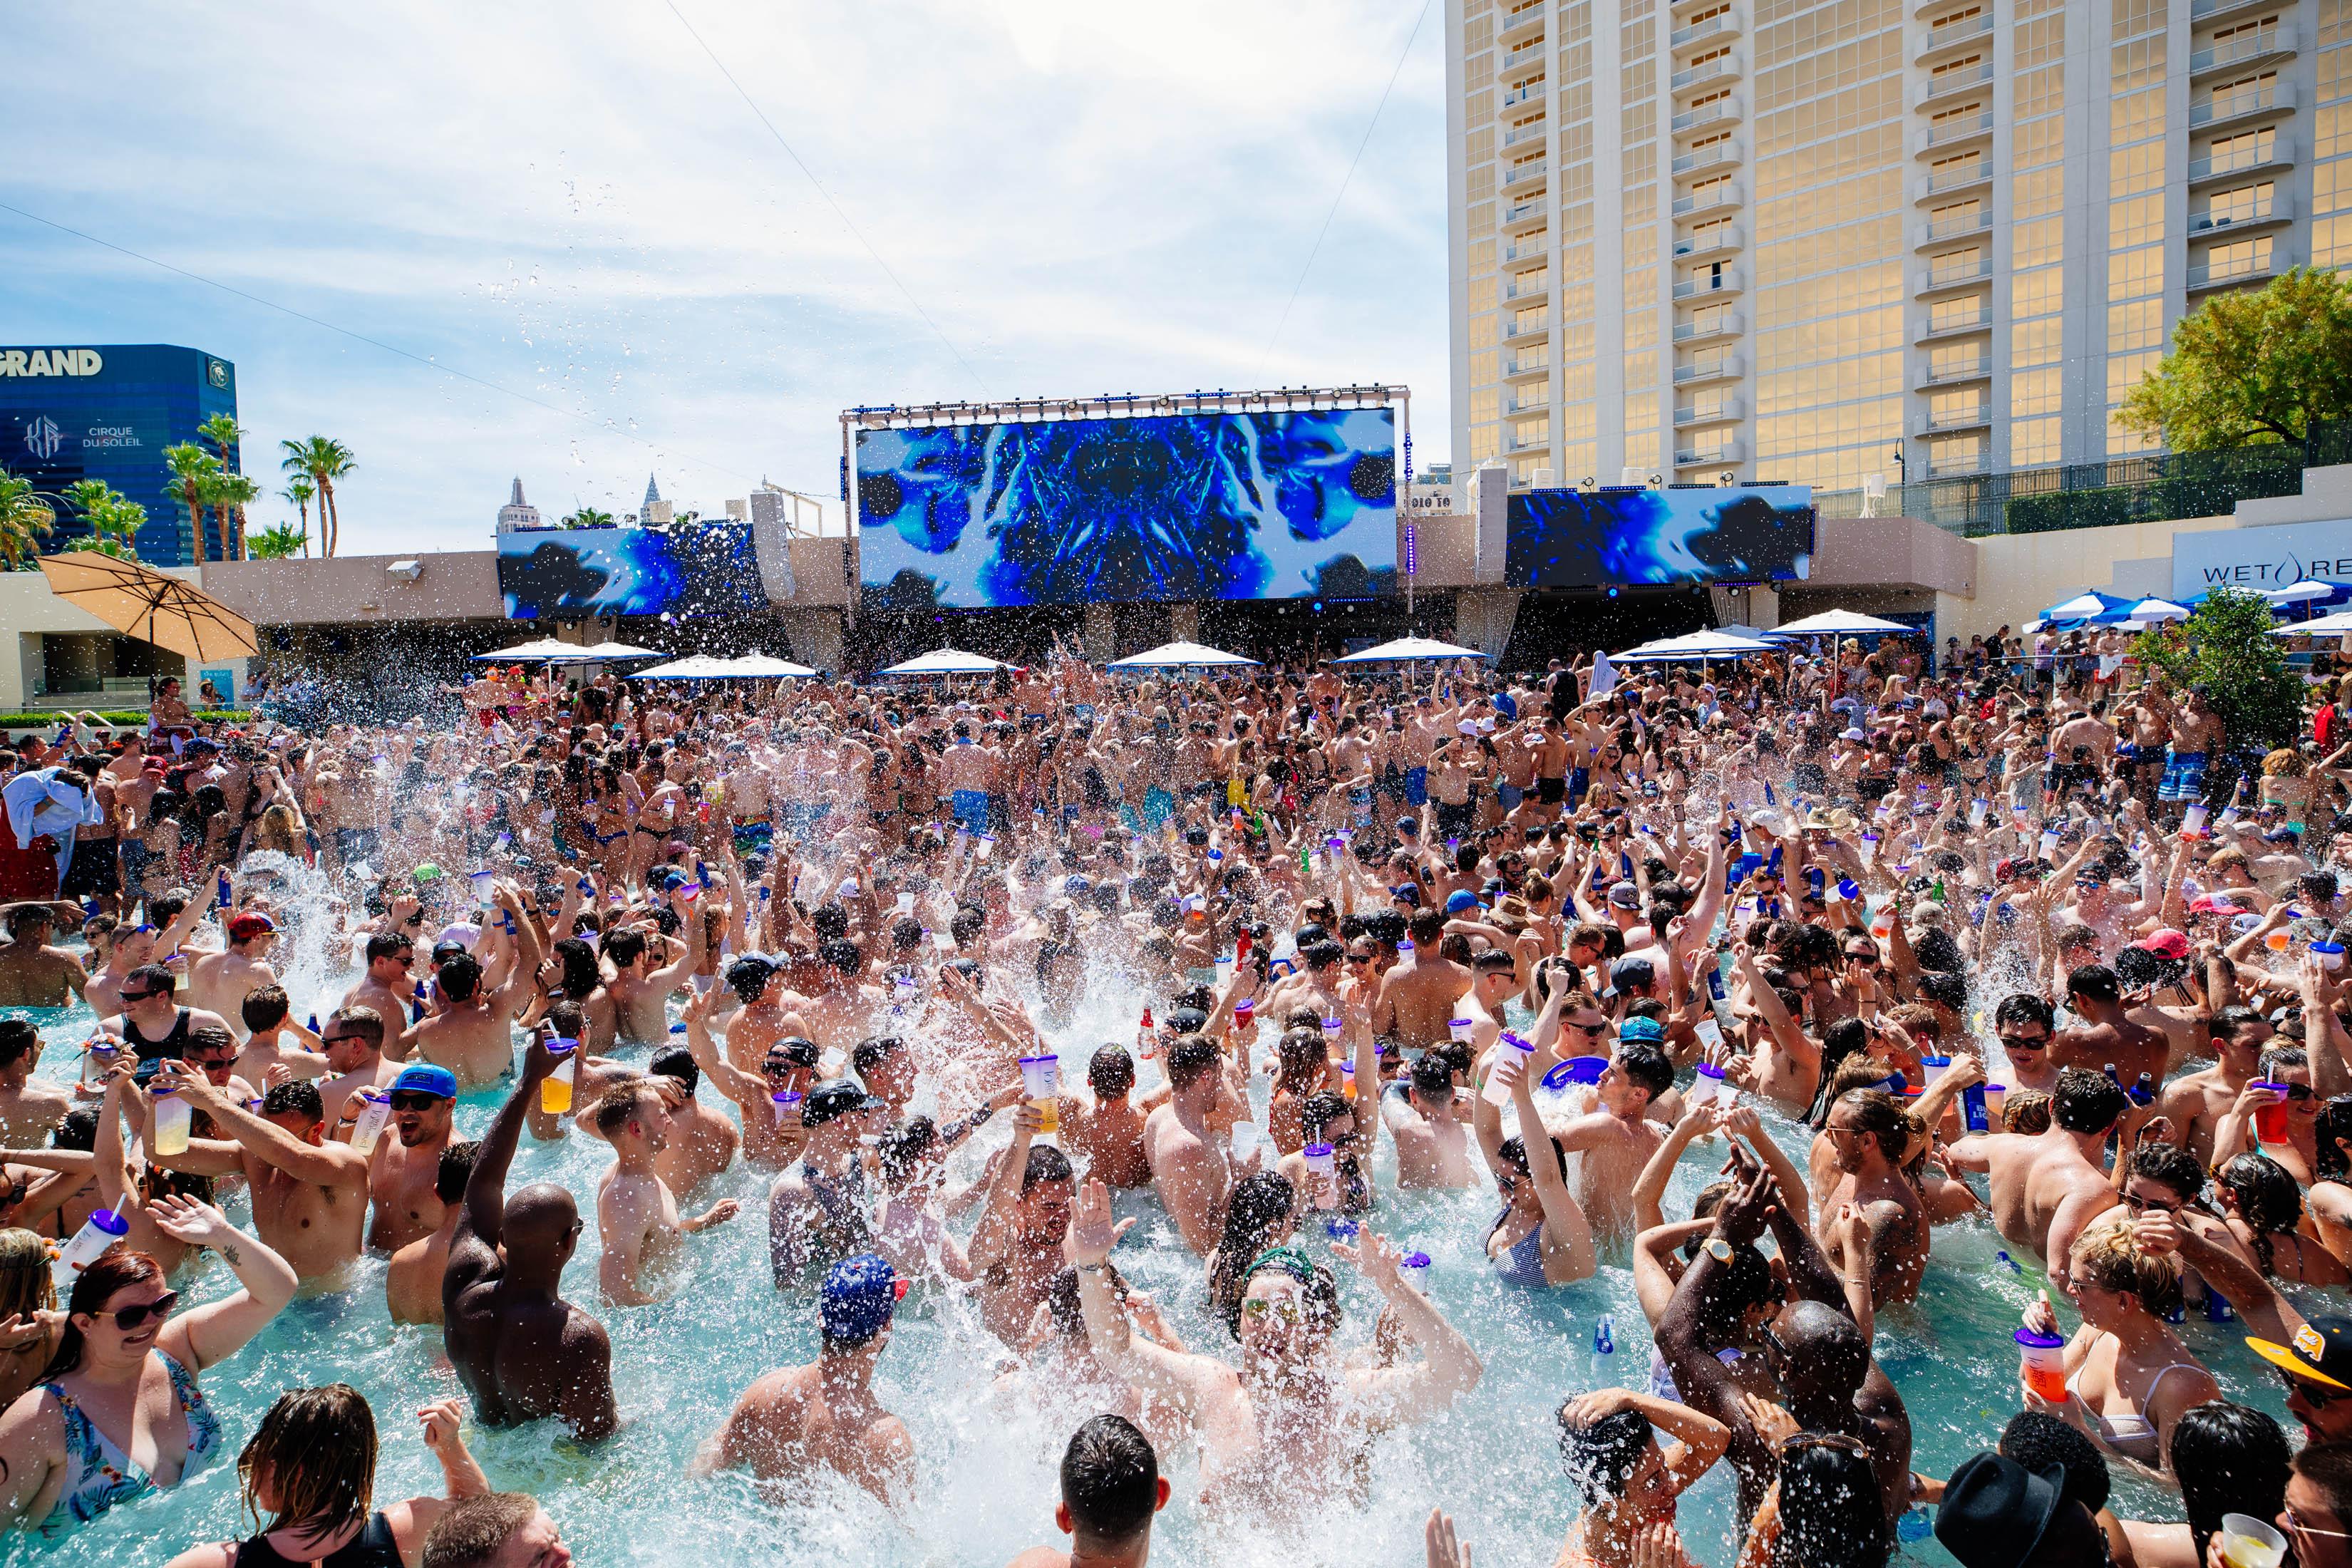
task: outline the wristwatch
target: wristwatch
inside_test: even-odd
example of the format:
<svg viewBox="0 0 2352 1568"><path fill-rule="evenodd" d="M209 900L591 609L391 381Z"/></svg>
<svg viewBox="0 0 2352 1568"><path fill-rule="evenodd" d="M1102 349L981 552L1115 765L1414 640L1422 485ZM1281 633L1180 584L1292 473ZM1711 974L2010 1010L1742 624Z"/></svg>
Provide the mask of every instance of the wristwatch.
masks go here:
<svg viewBox="0 0 2352 1568"><path fill-rule="evenodd" d="M1706 1250L1719 1262L1728 1264L1734 1259L1734 1249L1731 1244L1719 1236L1710 1237L1706 1244Z"/></svg>

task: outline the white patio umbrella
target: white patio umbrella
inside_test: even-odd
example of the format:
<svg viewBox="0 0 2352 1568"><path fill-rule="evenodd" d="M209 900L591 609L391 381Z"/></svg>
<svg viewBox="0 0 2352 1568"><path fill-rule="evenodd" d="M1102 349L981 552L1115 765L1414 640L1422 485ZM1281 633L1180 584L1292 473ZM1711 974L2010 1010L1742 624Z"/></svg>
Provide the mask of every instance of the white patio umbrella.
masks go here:
<svg viewBox="0 0 2352 1568"><path fill-rule="evenodd" d="M2062 621L2084 619L2105 614L2110 606L2096 593L2086 593L2053 606L2047 614L2047 619L2053 621Z"/></svg>
<svg viewBox="0 0 2352 1568"><path fill-rule="evenodd" d="M2278 589L2263 591L2263 596L2274 605L2284 605L2305 603L2332 596L2341 591L2340 585L2317 580L2303 579Z"/></svg>
<svg viewBox="0 0 2352 1568"><path fill-rule="evenodd" d="M719 662L730 676L740 678L766 679L813 679L818 675L817 669L786 659L766 655L755 649L746 654Z"/></svg>
<svg viewBox="0 0 2352 1568"><path fill-rule="evenodd" d="M1654 640L1611 657L1616 662L1646 662L1733 658L1778 650L1773 644L1761 640L1730 636L1717 631L1701 631L1678 637Z"/></svg>
<svg viewBox="0 0 2352 1568"><path fill-rule="evenodd" d="M1258 661L1193 642L1181 640L1169 643L1109 663L1107 668L1137 669L1205 667L1255 667Z"/></svg>
<svg viewBox="0 0 2352 1568"><path fill-rule="evenodd" d="M657 658L661 657L658 651L614 641L607 641L576 649L568 658L578 662L617 662L638 658Z"/></svg>
<svg viewBox="0 0 2352 1568"><path fill-rule="evenodd" d="M1017 667L971 653L949 647L935 651L883 669L879 673L886 676L910 677L987 674L997 669Z"/></svg>
<svg viewBox="0 0 2352 1568"><path fill-rule="evenodd" d="M2273 628L2272 635L2281 637L2309 636L2338 636L2352 632L2352 610L2337 612L2304 622L2284 624Z"/></svg>
<svg viewBox="0 0 2352 1568"><path fill-rule="evenodd" d="M635 673L633 679L684 680L729 679L740 673L729 668L728 661L706 655L693 655L648 668Z"/></svg>
<svg viewBox="0 0 2352 1568"><path fill-rule="evenodd" d="M1339 664L1366 664L1379 662L1411 662L1463 658L1487 658L1491 657L1480 651L1423 637L1408 636L1328 661Z"/></svg>
<svg viewBox="0 0 2352 1568"><path fill-rule="evenodd" d="M569 644L551 637L541 637L506 648L472 656L476 660L498 662L537 662L577 658L583 651L581 645Z"/></svg>
<svg viewBox="0 0 2352 1568"><path fill-rule="evenodd" d="M1851 611L1831 610L1784 624L1761 635L1766 637L1865 635L1893 632L1910 632L1917 629L1904 624Z"/></svg>
<svg viewBox="0 0 2352 1568"><path fill-rule="evenodd" d="M2192 614L2187 607L2161 598L2152 596L2137 601L2125 608L2128 623L2146 623L2187 619Z"/></svg>

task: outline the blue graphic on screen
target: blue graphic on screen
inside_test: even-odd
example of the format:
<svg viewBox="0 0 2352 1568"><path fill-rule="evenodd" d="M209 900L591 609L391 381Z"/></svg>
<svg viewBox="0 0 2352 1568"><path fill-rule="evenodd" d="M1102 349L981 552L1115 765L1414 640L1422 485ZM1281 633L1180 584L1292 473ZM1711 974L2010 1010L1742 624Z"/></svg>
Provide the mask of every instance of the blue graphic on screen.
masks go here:
<svg viewBox="0 0 2352 1568"><path fill-rule="evenodd" d="M1809 576L1816 523L1809 486L1769 486L1590 492L1552 489L1513 494L1507 499L1506 583L1519 588L1579 588L1624 584L1675 584L1801 580Z"/></svg>
<svg viewBox="0 0 2352 1568"><path fill-rule="evenodd" d="M499 535L499 577L508 617L532 620L544 616L709 615L767 609L751 530L748 524L692 525L671 532L637 528L539 531Z"/></svg>
<svg viewBox="0 0 2352 1568"><path fill-rule="evenodd" d="M1175 416L860 431L856 442L862 579L869 604L908 610L1129 600L1280 597L1360 599L1397 590L1394 416L1387 408Z"/></svg>

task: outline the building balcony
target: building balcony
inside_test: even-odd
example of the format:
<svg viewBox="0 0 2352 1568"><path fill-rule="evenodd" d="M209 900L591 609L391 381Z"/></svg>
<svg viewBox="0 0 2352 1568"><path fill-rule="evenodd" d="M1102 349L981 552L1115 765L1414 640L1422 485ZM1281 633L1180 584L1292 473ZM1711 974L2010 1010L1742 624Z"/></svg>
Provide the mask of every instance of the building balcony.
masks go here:
<svg viewBox="0 0 2352 1568"><path fill-rule="evenodd" d="M1991 373L1990 354L1981 354L1969 361L1940 365L1932 364L1921 374L1914 385L1919 390L1937 389L1974 381L1989 380Z"/></svg>
<svg viewBox="0 0 2352 1568"><path fill-rule="evenodd" d="M1926 466L1927 478L1945 479L1981 475L1990 471L1990 458L1988 453L1979 452L1973 454L1943 458L1930 454Z"/></svg>
<svg viewBox="0 0 2352 1568"><path fill-rule="evenodd" d="M1699 234L1679 237L1672 245L1670 253L1677 261L1735 253L1744 243L1742 233L1737 225L1717 224Z"/></svg>
<svg viewBox="0 0 2352 1568"><path fill-rule="evenodd" d="M1506 302L1523 299L1549 298L1550 289L1548 274L1523 274L1512 279L1503 291L1502 298Z"/></svg>
<svg viewBox="0 0 2352 1568"><path fill-rule="evenodd" d="M1507 168L1503 175L1502 187L1506 192L1534 187L1541 184L1548 173L1549 158L1537 158Z"/></svg>
<svg viewBox="0 0 2352 1568"><path fill-rule="evenodd" d="M1736 437L1705 447L1677 448L1675 455L1675 465L1677 468L1705 467L1734 467L1746 460L1746 443Z"/></svg>
<svg viewBox="0 0 2352 1568"><path fill-rule="evenodd" d="M1744 283L1739 268L1718 265L1703 275L1677 279L1673 285L1671 298L1678 303L1714 296L1728 296L1742 291Z"/></svg>
<svg viewBox="0 0 2352 1568"><path fill-rule="evenodd" d="M2248 210L2238 212L2192 212L2188 216L2187 233L2190 238L2210 237L2223 233L2257 228L2291 221L2293 215L2292 196L2285 193L2274 190L2270 196L2252 205Z"/></svg>
<svg viewBox="0 0 2352 1568"><path fill-rule="evenodd" d="M1506 228L1528 227L1549 221L1549 204L1545 199L1539 198L1514 205L1507 209L1502 221Z"/></svg>
<svg viewBox="0 0 2352 1568"><path fill-rule="evenodd" d="M1548 335L1549 326L1549 312L1545 311L1514 318L1504 325L1504 338L1507 342L1543 338Z"/></svg>
<svg viewBox="0 0 2352 1568"><path fill-rule="evenodd" d="M1672 331L1672 342L1677 344L1693 344L1738 337L1744 331L1744 321L1737 310L1712 311L1707 318L1675 321Z"/></svg>
<svg viewBox="0 0 2352 1568"><path fill-rule="evenodd" d="M1741 148L1737 139L1726 139L1675 156L1672 161L1671 171L1674 175L1680 176L1735 166L1741 161Z"/></svg>
<svg viewBox="0 0 2352 1568"><path fill-rule="evenodd" d="M1992 410L1989 402L1982 402L1971 408L1922 413L1914 420L1913 434L1922 437L1944 434L1961 430L1989 427Z"/></svg>
<svg viewBox="0 0 2352 1568"><path fill-rule="evenodd" d="M1674 409L1674 426L1678 429L1740 422L1745 416L1742 400L1736 396L1727 395L1709 405L1678 405Z"/></svg>
<svg viewBox="0 0 2352 1568"><path fill-rule="evenodd" d="M2189 110L2188 124L2192 131L2237 123L2276 113L2291 112L2294 106L2293 84L2280 79L2265 89L2249 89L2192 102Z"/></svg>
<svg viewBox="0 0 2352 1568"><path fill-rule="evenodd" d="M1917 154L1941 153L1970 142L1990 138L1995 117L1989 109L1973 114L1957 116L1930 125L1921 132L1914 143Z"/></svg>
<svg viewBox="0 0 2352 1568"><path fill-rule="evenodd" d="M1913 102L1913 107L1917 108L1942 101L1956 95L1978 90L1992 80L1994 70L1991 61L1982 61L1972 68L1947 71L1933 77L1922 85Z"/></svg>
<svg viewBox="0 0 2352 1568"><path fill-rule="evenodd" d="M1539 79L1523 83L1504 90L1498 100L1498 107L1507 107L1524 102L1544 100L1548 89L1547 83Z"/></svg>
<svg viewBox="0 0 2352 1568"><path fill-rule="evenodd" d="M1992 266L1990 255L1975 254L1942 266L1933 267L1916 275L1916 292L1922 295L1972 286L1989 281L1992 275Z"/></svg>
<svg viewBox="0 0 2352 1568"><path fill-rule="evenodd" d="M2287 127L2280 126L2268 139L2268 145L2216 155L2211 151L2190 159L2187 166L2187 178L2191 186L2259 171L2279 171L2294 166L2294 142Z"/></svg>
<svg viewBox="0 0 2352 1568"><path fill-rule="evenodd" d="M1925 64L1947 51L1970 44L1988 37L1993 32L1993 19L1989 11L1971 17L1930 26L1914 54L1914 63Z"/></svg>
<svg viewBox="0 0 2352 1568"><path fill-rule="evenodd" d="M1542 58L1545 47L1545 38L1539 33L1528 41L1506 51L1499 63L1500 71L1507 73L1532 63L1538 63Z"/></svg>
<svg viewBox="0 0 2352 1568"><path fill-rule="evenodd" d="M2220 263L2202 261L2191 262L2187 270L2186 288L2190 292L2231 286L2246 282L2265 279L2276 275L2286 266L2275 245L2268 255Z"/></svg>
<svg viewBox="0 0 2352 1568"><path fill-rule="evenodd" d="M1507 262L1543 259L1548 258L1549 249L1549 237L1547 232L1517 236L1505 246L1502 259Z"/></svg>
<svg viewBox="0 0 2352 1568"><path fill-rule="evenodd" d="M1968 164L1940 170L1925 176L1915 184L1915 202L1924 203L1972 188L1986 186L1990 184L1992 175L1989 161L1979 158Z"/></svg>
<svg viewBox="0 0 2352 1568"><path fill-rule="evenodd" d="M1742 111L1740 100L1736 96L1712 101L1674 115L1670 122L1670 129L1677 134L1740 120Z"/></svg>
<svg viewBox="0 0 2352 1568"><path fill-rule="evenodd" d="M1549 124L1547 119L1508 128L1502 138L1501 146L1507 148L1528 141L1541 141L1549 132Z"/></svg>
<svg viewBox="0 0 2352 1568"><path fill-rule="evenodd" d="M1507 454L1515 455L1534 452L1548 452L1549 448L1549 438L1548 433L1545 437L1524 439L1515 437L1507 439L1501 449Z"/></svg>
<svg viewBox="0 0 2352 1568"><path fill-rule="evenodd" d="M2200 24L2220 19L2271 4L2273 0L2191 0L2189 17L2192 24Z"/></svg>
<svg viewBox="0 0 2352 1568"><path fill-rule="evenodd" d="M1693 386L1714 382L1740 380L1744 374L1743 362L1737 354L1720 351L1714 353L1700 355L1687 362L1677 363L1673 370L1673 384L1677 386Z"/></svg>
<svg viewBox="0 0 2352 1568"><path fill-rule="evenodd" d="M1527 384L1530 397L1507 401L1502 407L1506 415L1547 413L1550 407L1548 386L1537 384Z"/></svg>
<svg viewBox="0 0 2352 1568"><path fill-rule="evenodd" d="M1517 356L1506 357L1503 366L1503 374L1506 378L1522 379L1538 376L1548 377L1550 370L1549 354L1522 359Z"/></svg>
<svg viewBox="0 0 2352 1568"><path fill-rule="evenodd" d="M1966 314L1930 315L1920 319L1914 334L1914 342L1933 342L1990 331L1992 321L1990 301L1980 300L1976 312Z"/></svg>
<svg viewBox="0 0 2352 1568"><path fill-rule="evenodd" d="M1674 72L1670 79L1670 91L1679 92L1723 80L1735 79L1740 73L1740 63L1737 52Z"/></svg>
<svg viewBox="0 0 2352 1568"><path fill-rule="evenodd" d="M2192 52L2189 66L2192 79L2211 72L2261 62L2291 58L2298 52L2292 22L2278 27L2233 37Z"/></svg>
<svg viewBox="0 0 2352 1568"><path fill-rule="evenodd" d="M1498 26L1497 43L1513 46L1528 37L1540 35L1545 21L1547 8L1541 0L1536 0L1513 15L1502 19Z"/></svg>
<svg viewBox="0 0 2352 1568"><path fill-rule="evenodd" d="M1932 219L1921 225L1916 232L1915 248L1924 248L1989 232L1991 226L1990 212L1979 210Z"/></svg>
<svg viewBox="0 0 2352 1568"><path fill-rule="evenodd" d="M1675 30L1669 35L1670 50L1679 50L1738 33L1742 25L1739 14L1735 10L1703 19Z"/></svg>
<svg viewBox="0 0 2352 1568"><path fill-rule="evenodd" d="M1724 180L1705 188L1676 197L1671 205L1671 215L1679 217L1717 210L1735 208L1742 204L1742 193L1737 180Z"/></svg>

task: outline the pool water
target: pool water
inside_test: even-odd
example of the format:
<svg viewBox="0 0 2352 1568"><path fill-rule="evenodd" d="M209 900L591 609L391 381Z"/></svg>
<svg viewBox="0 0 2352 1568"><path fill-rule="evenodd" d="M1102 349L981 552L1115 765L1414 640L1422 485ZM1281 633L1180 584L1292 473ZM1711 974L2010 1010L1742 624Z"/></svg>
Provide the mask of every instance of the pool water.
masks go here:
<svg viewBox="0 0 2352 1568"><path fill-rule="evenodd" d="M688 1241L674 1298L646 1309L614 1309L596 1301L596 1227L588 1226L566 1284L610 1330L622 1431L594 1451L575 1447L552 1423L498 1432L467 1426L467 1439L496 1486L539 1495L584 1564L824 1560L853 1567L1003 1563L1026 1546L1064 1541L1053 1525L1056 1463L1076 1416L1009 1401L992 1387L1007 1356L965 1303L917 1289L902 1310L877 1379L880 1400L908 1423L920 1466L917 1505L898 1518L847 1485L813 1485L782 1506L761 1499L740 1476L689 1482L685 1469L744 1386L765 1369L813 1360L817 1340L814 1304L773 1290L765 1253L765 1175L738 1166L697 1202L740 1198L740 1219ZM1382 1143L1380 1230L1432 1256L1426 1289L1485 1359L1485 1380L1457 1408L1387 1440L1375 1454L1370 1505L1360 1511L1333 1477L1300 1475L1295 1521L1220 1530L1201 1515L1194 1454L1162 1455L1175 1494L1154 1535L1156 1563L1235 1564L1419 1561L1422 1523L1433 1504L1452 1512L1483 1563L1550 1563L1574 1510L1557 1450L1554 1411L1570 1394L1603 1384L1645 1386L1651 1340L1621 1258L1581 1285L1540 1295L1497 1283L1481 1247L1498 1204L1489 1190L1456 1196L1393 1194L1393 1150ZM284 1387L346 1380L369 1396L383 1438L378 1499L438 1491L438 1470L415 1436L415 1409L459 1391L434 1330L392 1326L382 1296L383 1262L368 1258L348 1293L295 1303L247 1349L203 1378L227 1429L223 1459L173 1492L137 1502L56 1543L13 1537L0 1564L53 1561L94 1568L143 1568L193 1542L245 1533L232 1456ZM1906 1398L1916 1434L1916 1468L1939 1476L1991 1441L2019 1404L2012 1330L2042 1280L1997 1258L2000 1241L1981 1220L1937 1231L1921 1308L1880 1315L1876 1354ZM1129 1196L1121 1211L1146 1216L1121 1246L1118 1262L1195 1350L1227 1351L1230 1338L1204 1315L1201 1270L1150 1200ZM2283 1389L2230 1326L2192 1322L2181 1330L2231 1397L2285 1419ZM1106 974L1051 1036L1067 1062L1131 1035L1139 1004L1131 987ZM523 1141L509 1185L562 1181L589 1211L610 1152L578 1134L553 1145ZM1681 1527L1694 1559L1714 1566L1735 1559L1730 1479L1720 1466L1684 1500ZM51 1043L40 1076L71 1080L91 1017L79 1008L28 1012ZM329 1010L349 982L306 941L289 966L297 1016ZM2178 1496L2117 1472L2115 1508L2123 1516L2179 1519ZM1665 1211L1679 1216L1724 1158L1723 1145L1700 1142L1677 1172ZM1343 1265L1344 1346L1369 1337L1379 1298ZM460 1100L458 1135L478 1138L502 1095L482 1090ZM969 1181L990 1143L1008 1136L1001 1120L953 1158L952 1176ZM199 1300L233 1288L226 1268L207 1265L189 1290ZM1802 1166L1806 1130L1768 1113L1767 1123ZM1615 1354L1593 1355L1594 1326L1613 1313ZM1916 1562L1949 1562L1930 1540L1905 1548Z"/></svg>

